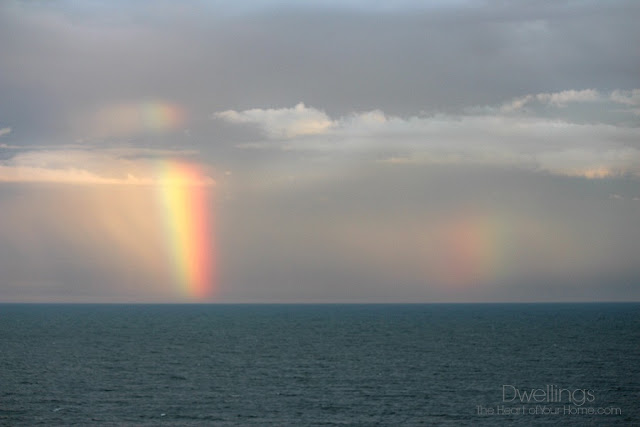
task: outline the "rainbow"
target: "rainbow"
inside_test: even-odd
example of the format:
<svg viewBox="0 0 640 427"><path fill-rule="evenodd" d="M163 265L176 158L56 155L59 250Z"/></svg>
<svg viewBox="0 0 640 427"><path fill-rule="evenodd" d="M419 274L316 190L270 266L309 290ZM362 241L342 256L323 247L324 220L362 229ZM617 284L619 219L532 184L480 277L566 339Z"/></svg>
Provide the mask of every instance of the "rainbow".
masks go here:
<svg viewBox="0 0 640 427"><path fill-rule="evenodd" d="M197 166L171 161L160 162L158 170L159 192L162 208L167 248L175 280L184 295L189 299L205 300L213 296L215 288L216 255L213 239L213 213L210 208L213 181L205 176L202 170Z"/></svg>
<svg viewBox="0 0 640 427"><path fill-rule="evenodd" d="M175 129L181 125L184 121L184 113L182 109L176 105L167 103L153 102L147 102L141 104L137 107L140 126L143 129L158 132L163 132L168 130Z"/></svg>
<svg viewBox="0 0 640 427"><path fill-rule="evenodd" d="M186 114L184 108L176 104L160 101L145 101L147 102L126 103L107 105L95 113L90 121L93 131L99 135L108 136L120 136L144 133L155 133L159 134L176 130L185 124Z"/></svg>
<svg viewBox="0 0 640 427"><path fill-rule="evenodd" d="M509 219L504 216L485 214L471 210L466 212L453 213L447 220L439 224L436 236L435 274L442 284L449 288L466 287L481 284L487 284L508 276L509 272L508 248L514 237Z"/></svg>

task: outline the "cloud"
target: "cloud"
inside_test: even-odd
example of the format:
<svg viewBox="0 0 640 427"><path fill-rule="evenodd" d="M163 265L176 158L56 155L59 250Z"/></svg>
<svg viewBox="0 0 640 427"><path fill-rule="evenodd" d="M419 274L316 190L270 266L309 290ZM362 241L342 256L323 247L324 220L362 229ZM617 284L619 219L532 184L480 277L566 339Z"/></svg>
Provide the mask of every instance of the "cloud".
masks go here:
<svg viewBox="0 0 640 427"><path fill-rule="evenodd" d="M592 102L602 99L601 93L594 89L586 89L582 90L567 90L559 92L549 93L530 94L520 97L514 99L508 103L503 104L500 110L506 113L520 110L529 104L535 101L541 104L557 107L566 107L569 103Z"/></svg>
<svg viewBox="0 0 640 427"><path fill-rule="evenodd" d="M535 95L537 100L544 103L565 108L568 103L577 102L588 102L597 101L600 96L596 90L592 89L579 90L581 91L570 90L554 93L543 93Z"/></svg>
<svg viewBox="0 0 640 427"><path fill-rule="evenodd" d="M556 174L571 176L579 176L587 178L607 178L629 174L640 176L640 151L636 149L620 147L616 149L598 148L584 149L575 147L570 149L538 154L539 163L543 169Z"/></svg>
<svg viewBox="0 0 640 427"><path fill-rule="evenodd" d="M116 149L77 149L39 150L20 152L8 160L0 161L0 182L19 182L94 185L129 185L144 186L174 184L173 178L168 178L160 172L162 165L171 163L170 157L156 157L161 154L167 154L166 150L155 151L124 148L120 150ZM204 174L189 174L180 178L179 185L207 186L214 185L216 180Z"/></svg>
<svg viewBox="0 0 640 427"><path fill-rule="evenodd" d="M4 127L6 128L0 128L0 137L10 134L12 131L13 130L9 127Z"/></svg>
<svg viewBox="0 0 640 427"><path fill-rule="evenodd" d="M325 133L333 124L327 115L322 111L312 108L306 107L302 102L292 108L270 109L252 109L239 112L230 110L214 113L214 117L225 120L232 123L244 123L255 124L261 127L270 137L281 138L290 138L307 135L315 135Z"/></svg>
<svg viewBox="0 0 640 427"><path fill-rule="evenodd" d="M299 104L295 107L267 110L225 111L214 116L233 123L256 123L265 129L267 140L241 145L240 148L260 148L323 152L329 154L379 155L376 161L394 164L469 164L495 166L512 166L560 175L596 178L630 175L640 176L640 128L612 123L571 120L570 113L565 119L551 118L527 110L515 115L498 108L477 109L463 115L443 114L400 117L386 114L380 110L349 114L333 119L316 109ZM526 96L518 99L523 103L535 100L571 110L569 103L588 102L602 98L596 91L588 89L580 91L566 91ZM321 117L322 126L309 126L313 131L303 132L304 123L315 123ZM599 106L603 115L611 111L606 108L610 103Z"/></svg>
<svg viewBox="0 0 640 427"><path fill-rule="evenodd" d="M503 104L500 109L501 112L506 113L512 112L520 110L526 106L527 104L535 99L535 95L525 95L527 96L519 97L514 99L508 103Z"/></svg>
<svg viewBox="0 0 640 427"><path fill-rule="evenodd" d="M102 177L85 169L72 168L64 169L53 169L19 166L0 166L0 182L34 182L64 184L135 184L139 185L144 184L152 184L151 180L137 178L131 175L123 179Z"/></svg>
<svg viewBox="0 0 640 427"><path fill-rule="evenodd" d="M630 106L640 106L640 89L634 89L626 91L617 90L613 91L610 96L611 101L618 103L623 104Z"/></svg>

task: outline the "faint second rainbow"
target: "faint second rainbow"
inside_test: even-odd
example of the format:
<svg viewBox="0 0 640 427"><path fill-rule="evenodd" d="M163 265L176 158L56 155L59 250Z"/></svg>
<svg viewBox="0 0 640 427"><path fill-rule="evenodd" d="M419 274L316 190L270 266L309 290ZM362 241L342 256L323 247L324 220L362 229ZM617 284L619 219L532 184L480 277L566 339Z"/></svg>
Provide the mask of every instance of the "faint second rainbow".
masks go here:
<svg viewBox="0 0 640 427"><path fill-rule="evenodd" d="M453 212L443 222L438 222L433 236L430 267L432 276L445 287L452 288L464 288L476 285L492 283L508 276L510 268L509 249L511 242L515 237L513 224L508 216L495 213L479 212L471 209L467 211Z"/></svg>
<svg viewBox="0 0 640 427"><path fill-rule="evenodd" d="M90 124L92 133L99 136L126 136L144 133L161 133L178 130L186 123L186 110L180 105L164 101L144 101L138 102L113 104L104 106L93 114L88 122Z"/></svg>
<svg viewBox="0 0 640 427"><path fill-rule="evenodd" d="M176 105L164 102L146 102L138 105L137 109L139 116L141 128L146 130L163 131L174 129L182 125L185 119L185 113L183 108Z"/></svg>

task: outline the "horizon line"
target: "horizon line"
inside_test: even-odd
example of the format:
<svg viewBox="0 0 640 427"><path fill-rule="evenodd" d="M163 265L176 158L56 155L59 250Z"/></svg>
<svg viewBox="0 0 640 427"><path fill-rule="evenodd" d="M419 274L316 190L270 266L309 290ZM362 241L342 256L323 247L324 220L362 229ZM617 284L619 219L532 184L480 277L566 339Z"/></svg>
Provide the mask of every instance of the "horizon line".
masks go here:
<svg viewBox="0 0 640 427"><path fill-rule="evenodd" d="M194 305L215 305L220 306L229 305L519 305L567 304L640 304L640 300L625 301L615 300L606 300L604 301L487 301L465 302L448 302L444 301L434 302L114 302L66 302L62 301L44 302L0 301L0 305Z"/></svg>

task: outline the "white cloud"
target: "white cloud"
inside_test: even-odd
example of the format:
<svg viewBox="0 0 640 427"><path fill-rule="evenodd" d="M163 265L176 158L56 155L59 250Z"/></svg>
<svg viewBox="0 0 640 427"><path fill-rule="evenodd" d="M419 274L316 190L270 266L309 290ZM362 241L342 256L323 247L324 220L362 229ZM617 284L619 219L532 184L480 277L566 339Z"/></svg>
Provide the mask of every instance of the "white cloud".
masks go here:
<svg viewBox="0 0 640 427"><path fill-rule="evenodd" d="M575 147L569 150L541 153L537 155L538 164L543 169L553 173L570 176L579 176L587 178L604 178L628 174L634 174L640 176L640 151L632 148L603 149L599 150L595 148L585 149Z"/></svg>
<svg viewBox="0 0 640 427"><path fill-rule="evenodd" d="M4 128L0 128L0 137L7 135L12 132L12 129L10 127L6 127Z"/></svg>
<svg viewBox="0 0 640 427"><path fill-rule="evenodd" d="M39 167L19 166L8 166L0 165L0 182L35 182L65 184L119 184L148 185L152 183L150 180L137 178L130 175L125 178L109 178L100 176L85 169L74 168L58 169L51 169Z"/></svg>
<svg viewBox="0 0 640 427"><path fill-rule="evenodd" d="M596 90L592 89L587 89L578 91L574 90L570 90L553 93L541 93L536 95L536 99L542 103L563 107L572 102L588 102L597 101L600 96Z"/></svg>
<svg viewBox="0 0 640 427"><path fill-rule="evenodd" d="M626 91L617 90L613 91L610 96L610 100L614 102L631 106L640 106L640 89L635 89Z"/></svg>
<svg viewBox="0 0 640 427"><path fill-rule="evenodd" d="M531 94L516 98L507 103L503 104L500 109L503 113L513 112L523 109L526 105L536 101L541 104L557 107L567 107L568 104L582 102L593 102L602 99L601 93L594 89L587 89L583 90L568 90L559 92Z"/></svg>
<svg viewBox="0 0 640 427"><path fill-rule="evenodd" d="M501 112L506 113L517 111L522 109L528 103L535 99L534 95L527 95L522 97L516 98L509 102L502 105L500 109Z"/></svg>
<svg viewBox="0 0 640 427"><path fill-rule="evenodd" d="M222 119L232 123L245 123L256 124L262 127L267 134L271 137L278 138L292 138L297 136L323 134L334 124L324 112L313 108L306 107L302 102L292 108L270 109L252 109L239 112L232 110L214 113L214 117Z"/></svg>
<svg viewBox="0 0 640 427"><path fill-rule="evenodd" d="M136 151L128 148L120 150L61 149L57 150L38 150L22 152L7 160L0 161L0 182L22 182L93 185L168 185L176 184L194 186L207 186L216 184L214 180L201 171L200 167L191 163L167 160L165 158L155 159L149 157L143 158L125 158L126 155ZM183 169L187 168L189 173L177 173L171 174L161 173L157 171L167 169L167 165L175 165Z"/></svg>
<svg viewBox="0 0 640 427"><path fill-rule="evenodd" d="M462 115L441 114L430 116L413 116L405 118L387 115L379 110L357 113L332 119L319 110L299 104L295 108L271 110L254 109L240 112L232 111L217 113L217 117L235 123L258 123L266 129L269 140L242 145L242 148L272 148L330 153L378 153L378 163L381 153L390 153L384 163L397 164L413 163L430 164L469 164L503 166L514 166L561 175L597 178L626 175L640 176L640 128L605 123L551 119L523 109L523 114L509 114L509 109L484 109ZM590 102L601 97L595 90L568 91L530 95L511 102L510 111L528 102L542 102L556 106L567 105L573 102ZM304 122L323 122L322 127L311 127L314 131L302 131ZM606 108L612 104L602 103L599 108Z"/></svg>

